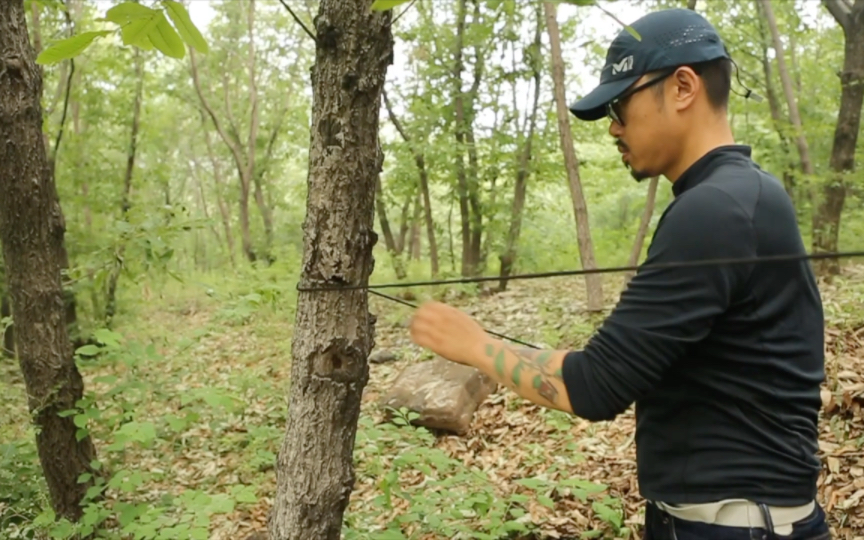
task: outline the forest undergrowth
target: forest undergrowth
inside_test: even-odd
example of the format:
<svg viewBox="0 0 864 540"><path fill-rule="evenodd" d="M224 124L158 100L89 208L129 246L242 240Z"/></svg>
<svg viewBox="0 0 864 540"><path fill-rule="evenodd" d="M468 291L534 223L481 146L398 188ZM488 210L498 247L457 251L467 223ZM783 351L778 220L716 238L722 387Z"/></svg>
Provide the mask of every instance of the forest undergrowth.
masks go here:
<svg viewBox="0 0 864 540"><path fill-rule="evenodd" d="M78 351L89 400L76 415L95 437L102 471L107 481L106 500L88 507L89 521L109 527L115 538L163 538L262 539L275 488L275 462L284 435L295 293L263 279L215 287L168 284L161 295L146 288L129 292L146 299L119 317L116 328L97 332L101 344ZM404 411L388 422L376 401L407 364L427 358L411 343L407 329L411 308L372 296L370 309L377 317L376 349L394 353L396 361L371 365L355 447L356 483L344 524L344 539L458 539L639 538L643 508L636 483L632 409L612 422L592 423L532 405L503 389L489 396L477 411L470 432L459 437L411 426ZM828 509L836 539L864 539L864 283L864 266L850 267L842 278L822 288L826 314L827 381L824 385L820 449L824 467L819 489L820 502ZM575 277L510 283L506 293L484 294L465 286L415 291L415 303L433 294L472 313L489 329L546 347L582 346L595 327L584 313L584 281ZM46 494L26 413L26 403L20 372L11 360L2 360L2 390L6 400L0 422L0 538L67 538L72 525L50 524ZM607 305L612 306L621 281L606 277Z"/></svg>

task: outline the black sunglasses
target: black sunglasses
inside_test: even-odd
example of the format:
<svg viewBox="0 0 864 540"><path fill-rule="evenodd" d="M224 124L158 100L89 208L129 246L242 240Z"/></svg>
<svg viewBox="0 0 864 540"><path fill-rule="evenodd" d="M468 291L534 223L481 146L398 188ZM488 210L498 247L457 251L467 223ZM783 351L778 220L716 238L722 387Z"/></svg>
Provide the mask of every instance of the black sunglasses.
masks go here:
<svg viewBox="0 0 864 540"><path fill-rule="evenodd" d="M626 99L631 96L664 80L675 73L676 69L672 71L648 81L625 92L622 95L606 104L606 111L608 116L622 127L625 125L623 121L623 115L620 109L621 103Z"/></svg>

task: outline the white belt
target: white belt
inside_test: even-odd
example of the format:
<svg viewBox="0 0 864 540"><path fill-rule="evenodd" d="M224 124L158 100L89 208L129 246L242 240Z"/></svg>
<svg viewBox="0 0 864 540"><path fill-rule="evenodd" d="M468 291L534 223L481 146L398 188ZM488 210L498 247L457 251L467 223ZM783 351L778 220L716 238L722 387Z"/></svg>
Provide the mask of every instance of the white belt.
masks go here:
<svg viewBox="0 0 864 540"><path fill-rule="evenodd" d="M660 502L654 502L658 507L674 517L687 521L695 521L726 526L764 528L766 527L762 512L757 504L746 500L736 499L730 499L713 503L678 505L672 505ZM782 535L792 534L793 524L808 517L812 512L815 506L815 500L804 505L793 507L786 507L768 506L769 513L776 533Z"/></svg>

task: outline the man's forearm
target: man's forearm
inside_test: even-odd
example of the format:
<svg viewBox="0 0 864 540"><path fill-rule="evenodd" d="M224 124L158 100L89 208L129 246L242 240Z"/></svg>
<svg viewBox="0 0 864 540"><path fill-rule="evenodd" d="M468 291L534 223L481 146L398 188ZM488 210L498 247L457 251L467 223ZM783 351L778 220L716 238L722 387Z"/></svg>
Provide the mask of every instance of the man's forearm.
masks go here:
<svg viewBox="0 0 864 540"><path fill-rule="evenodd" d="M523 398L539 405L571 413L573 412L568 394L562 378L562 363L568 351L558 350L539 350L513 347L501 341L490 338L483 343L481 349L474 355L470 362L472 366L488 375L500 384L506 386Z"/></svg>

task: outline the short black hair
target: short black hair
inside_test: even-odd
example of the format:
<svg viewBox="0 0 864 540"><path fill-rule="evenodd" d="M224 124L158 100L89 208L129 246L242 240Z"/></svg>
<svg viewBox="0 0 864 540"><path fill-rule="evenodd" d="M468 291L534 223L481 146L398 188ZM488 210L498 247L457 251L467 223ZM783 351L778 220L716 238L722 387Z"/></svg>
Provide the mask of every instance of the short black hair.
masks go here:
<svg viewBox="0 0 864 540"><path fill-rule="evenodd" d="M714 109L719 110L723 110L727 109L731 89L732 61L728 58L719 58L717 59L689 65L694 71L704 82L709 102ZM663 86L660 85L654 88L657 96L661 97L663 93Z"/></svg>

